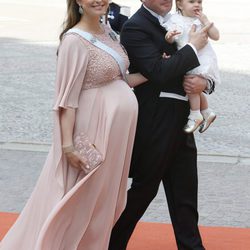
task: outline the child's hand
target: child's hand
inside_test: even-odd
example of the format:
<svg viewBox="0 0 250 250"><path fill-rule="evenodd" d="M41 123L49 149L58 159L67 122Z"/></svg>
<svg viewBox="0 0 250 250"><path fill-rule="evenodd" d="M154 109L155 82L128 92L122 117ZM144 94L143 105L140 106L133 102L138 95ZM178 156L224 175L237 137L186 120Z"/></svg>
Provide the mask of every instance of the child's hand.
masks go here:
<svg viewBox="0 0 250 250"><path fill-rule="evenodd" d="M181 32L176 30L172 30L174 31L168 31L165 36L165 40L170 43L173 43L174 39L174 36L181 34Z"/></svg>
<svg viewBox="0 0 250 250"><path fill-rule="evenodd" d="M203 25L208 25L206 24L210 23L207 17L202 11L203 10L199 10L195 11L195 13L196 17L200 20Z"/></svg>

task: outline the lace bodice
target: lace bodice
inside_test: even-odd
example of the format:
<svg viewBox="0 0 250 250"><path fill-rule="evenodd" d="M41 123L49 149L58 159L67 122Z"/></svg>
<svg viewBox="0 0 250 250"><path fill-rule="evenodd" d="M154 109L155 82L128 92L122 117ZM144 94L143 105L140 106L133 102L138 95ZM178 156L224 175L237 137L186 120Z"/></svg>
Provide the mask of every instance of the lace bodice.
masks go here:
<svg viewBox="0 0 250 250"><path fill-rule="evenodd" d="M115 79L122 79L121 72L119 66L113 57L103 50L97 47L77 34L69 33L71 34L66 34L64 40L66 41L71 36L77 37L81 40L79 44L82 48L82 57L86 56L87 64L86 71L84 76L82 89L95 88L108 83ZM95 35L97 39L113 49L121 55L124 61L127 68L129 64L128 58L118 40L115 39L110 36L111 31L109 27L105 26L104 27L105 32L103 34Z"/></svg>

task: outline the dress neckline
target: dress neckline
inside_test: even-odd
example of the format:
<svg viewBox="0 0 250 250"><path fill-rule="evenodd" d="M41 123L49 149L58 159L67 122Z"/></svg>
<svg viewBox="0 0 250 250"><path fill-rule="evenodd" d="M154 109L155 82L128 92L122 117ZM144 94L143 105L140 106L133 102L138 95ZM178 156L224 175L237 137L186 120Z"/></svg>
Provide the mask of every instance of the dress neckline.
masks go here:
<svg viewBox="0 0 250 250"><path fill-rule="evenodd" d="M96 36L95 37L104 35L106 32L106 30L103 24L101 22L100 26L102 30L100 33L96 33L85 30L81 27L79 26L75 26L72 28L76 28L84 32L86 32L92 35L92 36Z"/></svg>

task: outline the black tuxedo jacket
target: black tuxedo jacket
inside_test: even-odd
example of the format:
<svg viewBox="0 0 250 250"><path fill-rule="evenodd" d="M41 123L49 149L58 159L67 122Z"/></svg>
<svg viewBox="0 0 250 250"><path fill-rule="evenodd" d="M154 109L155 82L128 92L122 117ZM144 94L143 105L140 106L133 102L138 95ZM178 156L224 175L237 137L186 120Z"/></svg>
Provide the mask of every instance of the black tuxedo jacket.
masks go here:
<svg viewBox="0 0 250 250"><path fill-rule="evenodd" d="M159 104L159 95L161 91L179 94L185 96L185 94L182 83L183 83L183 77L186 72L200 65L195 53L189 45L184 46L181 50L177 51L175 44L170 44L165 41L166 30L161 26L157 18L142 6L124 25L121 34L121 42L127 51L130 61L130 73L139 72L145 76L149 81L138 86L134 89L139 105L139 114L132 161L131 171L133 169L137 159L143 152L145 147L150 147L150 138L155 135L156 131L152 131L153 124L155 121L155 112L162 107ZM161 58L164 52L172 57L167 59ZM166 117L162 119L172 119Z"/></svg>
<svg viewBox="0 0 250 250"><path fill-rule="evenodd" d="M156 89L159 91L163 91L185 95L182 85L183 75L188 71L200 65L195 53L191 47L187 45L177 52L175 44L170 44L166 42L165 37L166 31L159 23L158 19L152 15L142 6L125 24L122 30L121 37L121 41L128 53L130 61L130 72L139 72L149 79L148 83L135 88L139 92L146 89ZM163 59L162 56L164 52L168 55L172 56L168 59Z"/></svg>

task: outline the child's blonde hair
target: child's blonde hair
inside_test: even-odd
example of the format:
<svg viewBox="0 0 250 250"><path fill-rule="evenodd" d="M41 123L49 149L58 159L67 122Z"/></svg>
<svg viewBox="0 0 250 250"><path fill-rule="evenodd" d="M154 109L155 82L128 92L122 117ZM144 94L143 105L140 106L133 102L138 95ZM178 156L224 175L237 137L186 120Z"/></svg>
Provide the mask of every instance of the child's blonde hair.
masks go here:
<svg viewBox="0 0 250 250"><path fill-rule="evenodd" d="M180 10L178 7L178 6L177 2L181 2L181 0L175 0L176 10L177 12L182 14L181 8Z"/></svg>

